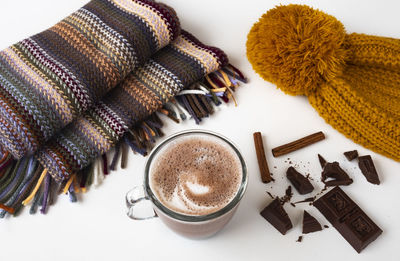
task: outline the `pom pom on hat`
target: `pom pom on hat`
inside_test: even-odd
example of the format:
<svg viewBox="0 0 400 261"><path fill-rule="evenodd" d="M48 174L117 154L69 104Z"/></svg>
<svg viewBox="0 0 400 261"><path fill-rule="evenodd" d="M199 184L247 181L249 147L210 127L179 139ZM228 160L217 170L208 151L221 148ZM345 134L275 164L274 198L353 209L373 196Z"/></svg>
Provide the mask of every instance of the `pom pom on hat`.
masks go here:
<svg viewBox="0 0 400 261"><path fill-rule="evenodd" d="M265 13L253 27L248 34L247 47L247 56L254 69L262 78L275 84L286 93L292 95L307 95L324 82L336 77L343 69L347 53L344 44L346 33L343 24L334 17L304 5L287 5L274 8Z"/></svg>

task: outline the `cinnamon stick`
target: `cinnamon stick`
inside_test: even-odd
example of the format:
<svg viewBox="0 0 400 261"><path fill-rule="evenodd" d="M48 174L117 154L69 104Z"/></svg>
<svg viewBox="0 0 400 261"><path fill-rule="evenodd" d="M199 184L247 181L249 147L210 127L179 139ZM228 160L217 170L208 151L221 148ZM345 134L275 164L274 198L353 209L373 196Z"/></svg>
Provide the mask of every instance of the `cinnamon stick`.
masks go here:
<svg viewBox="0 0 400 261"><path fill-rule="evenodd" d="M324 139L325 139L325 135L320 131L320 132L315 133L300 139L272 149L272 153L274 157L278 157L289 153L300 149L315 143Z"/></svg>
<svg viewBox="0 0 400 261"><path fill-rule="evenodd" d="M253 135L256 153L261 176L261 179L263 183L268 183L272 181L272 178L269 169L265 154L262 137L260 132L255 132Z"/></svg>

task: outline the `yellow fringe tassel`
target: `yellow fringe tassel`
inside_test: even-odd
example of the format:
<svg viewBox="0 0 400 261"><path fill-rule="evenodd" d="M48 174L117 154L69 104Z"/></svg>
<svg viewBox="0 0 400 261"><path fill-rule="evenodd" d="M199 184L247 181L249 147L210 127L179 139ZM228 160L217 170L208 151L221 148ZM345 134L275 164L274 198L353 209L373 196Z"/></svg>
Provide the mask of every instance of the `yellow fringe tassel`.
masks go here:
<svg viewBox="0 0 400 261"><path fill-rule="evenodd" d="M63 190L63 194L67 194L67 193L69 189L69 188L74 180L75 176L75 174L71 175L71 176L65 186Z"/></svg>
<svg viewBox="0 0 400 261"><path fill-rule="evenodd" d="M25 206L30 203L30 202L33 198L37 192L44 179L47 174L48 169L44 169L35 187L31 193L22 203Z"/></svg>

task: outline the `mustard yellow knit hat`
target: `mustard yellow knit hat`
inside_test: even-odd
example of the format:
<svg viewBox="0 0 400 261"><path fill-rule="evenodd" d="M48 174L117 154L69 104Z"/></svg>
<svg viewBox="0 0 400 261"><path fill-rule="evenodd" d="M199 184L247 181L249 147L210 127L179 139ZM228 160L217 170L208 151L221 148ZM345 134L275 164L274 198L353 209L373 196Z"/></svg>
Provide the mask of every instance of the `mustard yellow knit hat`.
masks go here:
<svg viewBox="0 0 400 261"><path fill-rule="evenodd" d="M274 8L265 13L252 28L248 35L247 46L247 56L254 69L262 78L275 84L284 92L291 95L306 95L310 103L329 124L348 137L367 148L400 162L400 39L395 39L354 33L346 34L343 24L334 17L304 5L287 5Z"/></svg>

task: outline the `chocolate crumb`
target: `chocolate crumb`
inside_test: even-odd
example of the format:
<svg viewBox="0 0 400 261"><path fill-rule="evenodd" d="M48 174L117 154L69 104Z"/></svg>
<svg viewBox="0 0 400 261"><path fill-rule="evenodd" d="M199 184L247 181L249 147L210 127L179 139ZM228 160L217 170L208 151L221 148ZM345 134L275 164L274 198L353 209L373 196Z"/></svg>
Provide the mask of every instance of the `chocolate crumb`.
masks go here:
<svg viewBox="0 0 400 261"><path fill-rule="evenodd" d="M293 188L289 185L285 192L285 195L279 198L279 200L281 204L282 205L283 205L288 202L290 202L291 199L293 195L292 189Z"/></svg>
<svg viewBox="0 0 400 261"><path fill-rule="evenodd" d="M285 195L289 197L291 197L293 194L291 190L291 186L288 186L288 187L285 192Z"/></svg>
<svg viewBox="0 0 400 261"><path fill-rule="evenodd" d="M324 228L329 228L329 226L328 225L324 225Z"/></svg>
<svg viewBox="0 0 400 261"><path fill-rule="evenodd" d="M311 197L304 199L305 200L295 202L294 204L302 203L309 202L313 202L315 199L315 197Z"/></svg>
<svg viewBox="0 0 400 261"><path fill-rule="evenodd" d="M299 236L297 240L295 241L298 242L302 242L303 236Z"/></svg>
<svg viewBox="0 0 400 261"><path fill-rule="evenodd" d="M276 198L268 191L267 190L267 194L273 199Z"/></svg>

